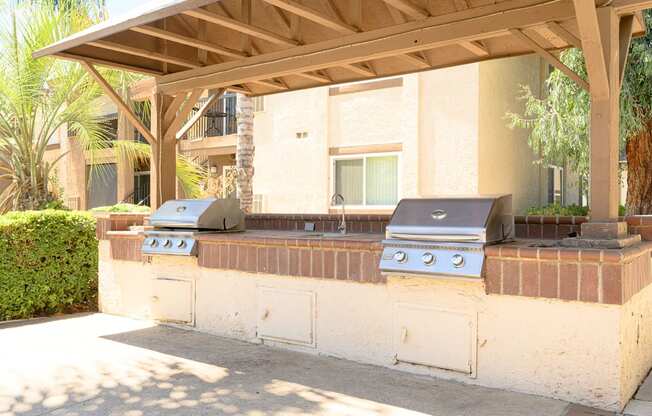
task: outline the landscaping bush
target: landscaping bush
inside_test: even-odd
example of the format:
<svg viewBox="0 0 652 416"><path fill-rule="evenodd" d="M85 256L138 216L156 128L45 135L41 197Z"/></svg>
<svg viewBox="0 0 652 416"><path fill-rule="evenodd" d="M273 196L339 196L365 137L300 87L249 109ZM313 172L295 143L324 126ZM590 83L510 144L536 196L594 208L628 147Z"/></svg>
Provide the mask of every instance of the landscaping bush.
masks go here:
<svg viewBox="0 0 652 416"><path fill-rule="evenodd" d="M95 236L95 219L87 213L47 210L43 211L11 212L0 217L0 320L25 318L69 311L91 309L96 305L98 264L98 243Z"/></svg>
<svg viewBox="0 0 652 416"><path fill-rule="evenodd" d="M574 204L563 206L557 203L539 207L531 207L527 209L527 215L556 216L588 216L590 212L589 208L585 206L581 206ZM619 215L624 216L626 211L625 207L621 205L619 208Z"/></svg>
<svg viewBox="0 0 652 416"><path fill-rule="evenodd" d="M150 207L141 205L130 204L126 203L120 203L115 205L109 206L103 206L90 209L93 212L102 212L125 213L139 213L143 212L148 213L151 211Z"/></svg>

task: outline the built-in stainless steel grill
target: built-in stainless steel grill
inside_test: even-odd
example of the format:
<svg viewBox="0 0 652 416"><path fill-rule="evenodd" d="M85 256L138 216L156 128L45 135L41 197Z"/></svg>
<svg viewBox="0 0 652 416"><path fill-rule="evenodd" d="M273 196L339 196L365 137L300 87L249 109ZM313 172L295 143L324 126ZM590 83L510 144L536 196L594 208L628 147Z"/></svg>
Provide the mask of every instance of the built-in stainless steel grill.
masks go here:
<svg viewBox="0 0 652 416"><path fill-rule="evenodd" d="M386 229L386 238L383 242L384 248L380 263L381 272L395 274L409 274L442 275L477 278L481 277L484 260L484 247L488 244L493 244L513 238L514 222L512 212L512 195L494 196L452 197L421 199L404 199L399 202Z"/></svg>
<svg viewBox="0 0 652 416"><path fill-rule="evenodd" d="M197 245L196 238L198 234L210 232L232 232L245 231L245 219L244 214L240 207L240 201L236 199L221 199L210 198L206 199L186 200L173 200L165 202L150 218L150 225L154 228L146 231L142 247L143 254L150 255L180 255L191 256L197 254Z"/></svg>

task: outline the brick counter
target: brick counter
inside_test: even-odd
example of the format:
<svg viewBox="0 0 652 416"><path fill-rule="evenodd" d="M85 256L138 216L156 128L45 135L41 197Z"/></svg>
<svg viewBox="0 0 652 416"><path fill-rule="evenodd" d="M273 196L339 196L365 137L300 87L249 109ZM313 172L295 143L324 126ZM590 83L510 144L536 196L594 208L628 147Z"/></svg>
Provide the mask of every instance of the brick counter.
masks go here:
<svg viewBox="0 0 652 416"><path fill-rule="evenodd" d="M570 233L580 233L581 224L589 221L589 217L581 216L515 216L515 234L517 238L524 239L562 239L568 237ZM620 221L628 222L629 234L640 234L643 241L652 241L652 215L636 215L634 216L620 217Z"/></svg>
<svg viewBox="0 0 652 416"><path fill-rule="evenodd" d="M551 247L533 247L533 242L525 240L510 244L491 246L486 249L485 279L486 293L493 294L524 296L621 305L652 282L652 267L651 263L652 243L643 243L637 246L619 250L606 250Z"/></svg>

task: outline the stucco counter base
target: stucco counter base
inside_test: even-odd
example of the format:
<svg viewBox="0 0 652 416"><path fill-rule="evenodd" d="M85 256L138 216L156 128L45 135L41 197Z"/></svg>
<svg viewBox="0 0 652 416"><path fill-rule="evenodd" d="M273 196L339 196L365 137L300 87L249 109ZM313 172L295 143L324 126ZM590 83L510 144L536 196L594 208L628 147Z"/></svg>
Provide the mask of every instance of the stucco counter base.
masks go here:
<svg viewBox="0 0 652 416"><path fill-rule="evenodd" d="M652 364L652 286L645 287L622 304L612 304L488 293L484 281L379 276L364 265L365 261L373 262L378 248L373 240L337 244L297 242L295 246L278 247L266 240L227 242L245 257L230 266L220 264L220 242L212 241L199 248L205 256L219 256L213 263L197 258L163 256L140 259L128 254L137 249L138 236L124 235L133 247L122 251L111 248L110 241L100 241L100 309L106 313L172 322L213 334L317 354L321 354L474 384L546 396L609 410L621 410ZM270 247L289 251L287 268L269 272ZM328 255L332 250L334 273L326 272ZM337 275L338 264L344 265L347 274ZM311 276L316 263L320 276Z"/></svg>

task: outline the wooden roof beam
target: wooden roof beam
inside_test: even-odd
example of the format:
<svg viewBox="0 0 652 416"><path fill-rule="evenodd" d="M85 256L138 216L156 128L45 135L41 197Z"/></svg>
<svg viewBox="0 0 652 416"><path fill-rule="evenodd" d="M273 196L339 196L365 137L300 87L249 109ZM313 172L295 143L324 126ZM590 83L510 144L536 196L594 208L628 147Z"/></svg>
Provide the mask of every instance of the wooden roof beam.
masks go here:
<svg viewBox="0 0 652 416"><path fill-rule="evenodd" d="M330 83L334 81L329 77L321 73L315 72L307 72L305 73L298 73L296 74L297 76L316 81L322 83Z"/></svg>
<svg viewBox="0 0 652 416"><path fill-rule="evenodd" d="M82 61L81 64L91 76L98 84L108 97L113 101L116 106L135 128L140 132L150 145L154 145L157 141L151 132L129 106L125 103L121 97L106 80L96 69L93 64L87 61Z"/></svg>
<svg viewBox="0 0 652 416"><path fill-rule="evenodd" d="M486 57L490 55L490 53L486 46L479 41L464 41L459 43L460 46L466 49L470 52L477 56Z"/></svg>
<svg viewBox="0 0 652 416"><path fill-rule="evenodd" d="M431 65L425 57L419 52L415 53L398 55L397 58L409 63L416 67L420 69L427 69L431 68Z"/></svg>
<svg viewBox="0 0 652 416"><path fill-rule="evenodd" d="M169 63L188 68L200 68L201 66L199 63L157 52L152 51L129 46L107 41L96 41L92 42L88 42L88 45L95 47L136 56L142 57L166 63Z"/></svg>
<svg viewBox="0 0 652 416"><path fill-rule="evenodd" d="M580 33L582 47L591 86L591 96L602 99L608 98L610 92L606 58L604 52L597 12L595 5L592 1L580 0L573 0L578 25Z"/></svg>
<svg viewBox="0 0 652 416"><path fill-rule="evenodd" d="M517 38L546 60L552 65L554 66L576 82L579 86L588 91L590 91L589 84L576 73L569 68L553 55L549 52L539 45L522 31L518 29L512 29L510 32Z"/></svg>
<svg viewBox="0 0 652 416"><path fill-rule="evenodd" d="M350 64L332 65L333 66L340 66L345 69L363 76L372 77L376 75L376 72L371 68L369 66L358 63L348 63Z"/></svg>
<svg viewBox="0 0 652 416"><path fill-rule="evenodd" d="M183 106L178 108L178 111L175 111L175 116L167 128L164 134L164 139L167 140L175 138L179 129L187 120L195 105L199 100L204 90L201 88L197 88L192 90L187 99L183 102Z"/></svg>
<svg viewBox="0 0 652 416"><path fill-rule="evenodd" d="M384 2L398 10L415 19L424 19L430 16L428 11L414 5L408 0L383 0Z"/></svg>
<svg viewBox="0 0 652 416"><path fill-rule="evenodd" d="M68 60L80 62L87 62L99 66L104 66L110 68L119 68L127 71L157 76L164 75L162 71L149 68L140 67L134 65L122 64L97 58L80 55L66 52L60 52L55 54L57 57Z"/></svg>
<svg viewBox="0 0 652 416"><path fill-rule="evenodd" d="M224 47L191 37L186 36L151 26L139 26L129 29L132 31L161 39L169 40L170 41L221 55L236 58L242 58L248 56L245 53L232 49Z"/></svg>
<svg viewBox="0 0 652 416"><path fill-rule="evenodd" d="M297 41L278 35L270 31L241 22L235 19L219 15L215 13L202 9L184 11L183 14L215 24L263 40L276 44L287 46L294 46L299 45Z"/></svg>
<svg viewBox="0 0 652 416"><path fill-rule="evenodd" d="M576 48L580 49L582 48L581 41L579 38L556 22L555 21L546 23L547 28L556 36L568 44Z"/></svg>
<svg viewBox="0 0 652 416"><path fill-rule="evenodd" d="M284 90L288 90L289 88L288 86L281 82L273 80L258 80L250 82L256 84L270 88L281 91Z"/></svg>
<svg viewBox="0 0 652 416"><path fill-rule="evenodd" d="M301 17L333 30L339 33L348 34L355 33L359 31L356 27L350 25L336 18L328 16L324 13L303 5L294 0L263 0L263 1Z"/></svg>

